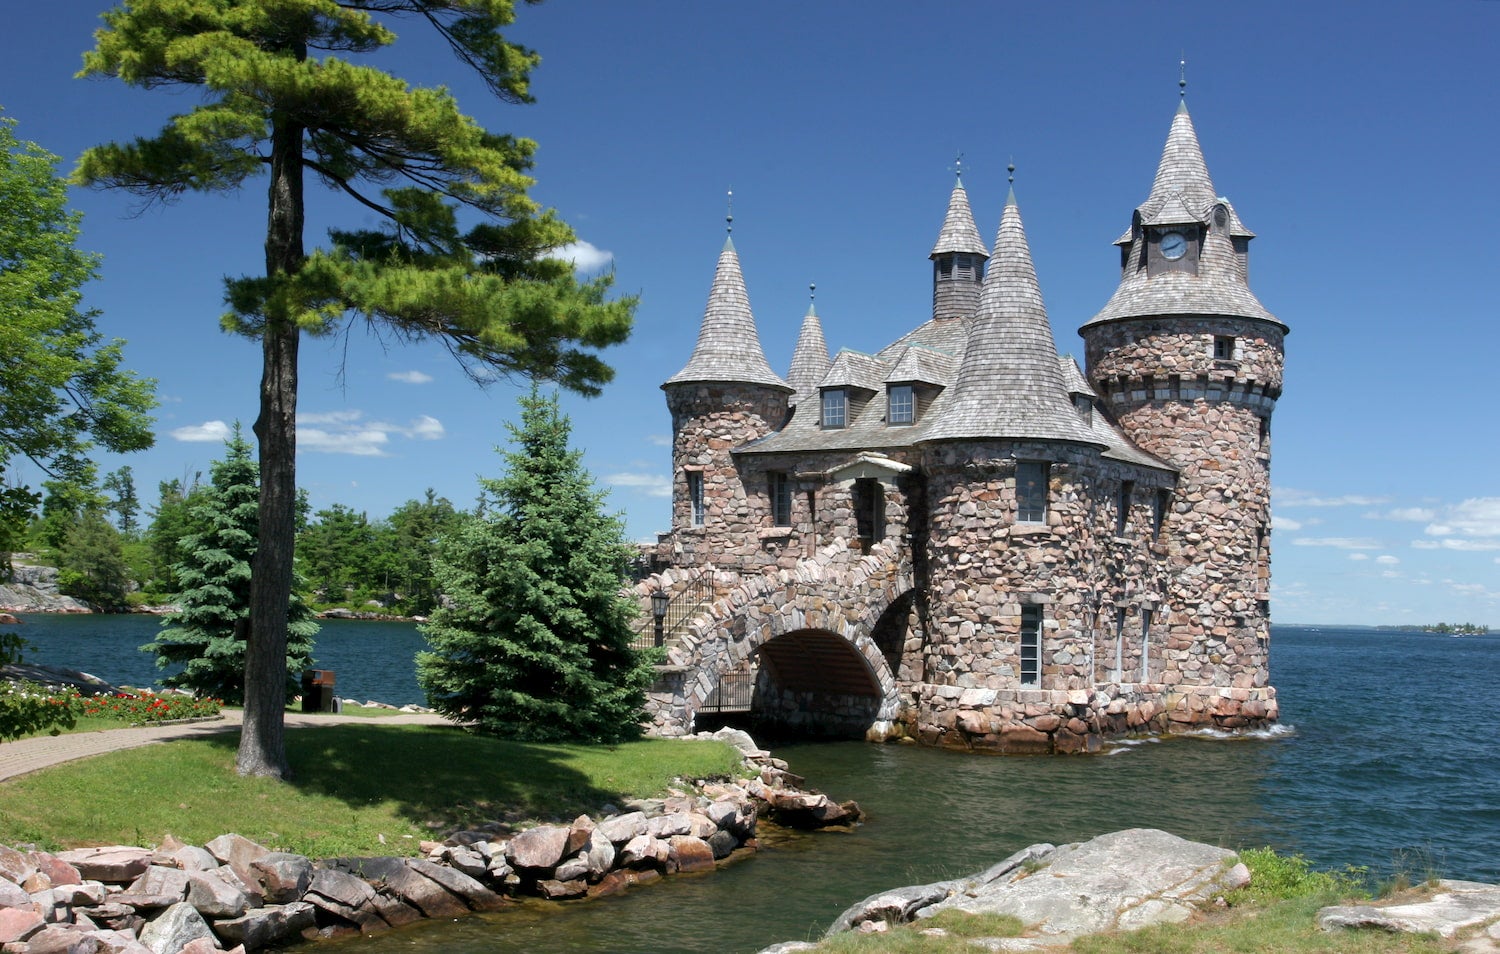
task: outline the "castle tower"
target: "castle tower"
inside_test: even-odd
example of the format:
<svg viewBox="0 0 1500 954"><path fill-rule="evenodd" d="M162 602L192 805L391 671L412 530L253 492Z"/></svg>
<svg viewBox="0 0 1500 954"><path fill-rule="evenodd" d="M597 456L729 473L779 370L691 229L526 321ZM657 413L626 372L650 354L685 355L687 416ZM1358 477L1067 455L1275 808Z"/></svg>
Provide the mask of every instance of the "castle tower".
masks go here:
<svg viewBox="0 0 1500 954"><path fill-rule="evenodd" d="M1103 445L1075 410L1052 335L1014 193L1008 197L962 362L941 416L922 439L929 505L928 560L931 592L945 594L941 610L934 611L925 677L929 683L988 688L1089 689L1094 683L1086 665L1090 635L1081 624L1081 600L1089 588L1077 577L1067 541L1083 536L1091 516L1087 502Z"/></svg>
<svg viewBox="0 0 1500 954"><path fill-rule="evenodd" d="M985 261L989 255L976 226L962 181L960 173L956 180L939 236L929 257L933 262L933 306L932 315L934 319L973 316L978 306L984 274Z"/></svg>
<svg viewBox="0 0 1500 954"><path fill-rule="evenodd" d="M1120 285L1105 307L1082 327L1089 379L1106 410L1137 445L1179 469L1179 478L1161 527L1169 583L1160 612L1166 627L1161 682L1188 687L1268 688L1269 618L1270 418L1282 386L1284 325L1265 309L1248 287L1248 245L1253 235L1213 187L1185 101L1174 118L1148 199L1134 213L1130 229L1119 240L1122 268Z"/></svg>
<svg viewBox="0 0 1500 954"><path fill-rule="evenodd" d="M803 320L791 362L787 382L794 392L790 402L794 407L809 398L817 395L819 386L831 366L831 360L819 318L815 310L815 303L811 300Z"/></svg>
<svg viewBox="0 0 1500 954"><path fill-rule="evenodd" d="M793 389L771 369L762 350L736 250L729 237L720 254L694 351L685 367L662 384L673 421L673 528L664 557L673 562L734 562L734 548L722 542L751 540L764 515L755 510L764 504L764 495L748 494L731 454L732 449L763 437L785 424Z"/></svg>

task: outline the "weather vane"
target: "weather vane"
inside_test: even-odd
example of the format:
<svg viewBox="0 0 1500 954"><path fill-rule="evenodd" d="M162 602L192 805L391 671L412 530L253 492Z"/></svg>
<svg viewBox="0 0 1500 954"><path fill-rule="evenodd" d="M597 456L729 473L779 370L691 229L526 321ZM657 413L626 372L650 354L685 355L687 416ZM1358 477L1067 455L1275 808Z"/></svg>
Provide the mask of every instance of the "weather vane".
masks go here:
<svg viewBox="0 0 1500 954"><path fill-rule="evenodd" d="M1012 156L1007 167L1008 177L1008 183L1013 185L1014 179L1014 174L1016 167Z"/></svg>
<svg viewBox="0 0 1500 954"><path fill-rule="evenodd" d="M733 217L732 213L733 199L733 193L731 188L727 193L726 233L727 232L732 234L732 227Z"/></svg>
<svg viewBox="0 0 1500 954"><path fill-rule="evenodd" d="M1185 53L1180 60L1180 70L1179 81L1180 97L1185 99L1185 90L1187 83L1185 75Z"/></svg>

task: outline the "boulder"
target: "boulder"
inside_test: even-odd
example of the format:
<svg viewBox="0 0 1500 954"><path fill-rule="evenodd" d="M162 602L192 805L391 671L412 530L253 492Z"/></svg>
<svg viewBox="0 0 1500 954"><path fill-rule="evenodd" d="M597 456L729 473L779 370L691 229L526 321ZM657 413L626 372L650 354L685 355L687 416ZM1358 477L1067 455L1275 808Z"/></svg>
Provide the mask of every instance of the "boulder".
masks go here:
<svg viewBox="0 0 1500 954"><path fill-rule="evenodd" d="M625 814L605 819L596 826L613 844L620 845L625 843L647 831L648 819L644 812L634 811Z"/></svg>
<svg viewBox="0 0 1500 954"><path fill-rule="evenodd" d="M44 917L35 910L16 907L0 908L0 945L26 940L43 929L45 925Z"/></svg>
<svg viewBox="0 0 1500 954"><path fill-rule="evenodd" d="M544 825L521 832L511 839L507 851L506 860L516 868L537 870L553 868L562 860L570 832L570 828Z"/></svg>
<svg viewBox="0 0 1500 954"><path fill-rule="evenodd" d="M0 877L13 883L19 885L36 871L35 864L24 853L0 844Z"/></svg>
<svg viewBox="0 0 1500 954"><path fill-rule="evenodd" d="M154 863L174 866L187 871L208 871L219 867L219 862L207 849L197 846L188 846L184 845L165 852L159 851L154 858Z"/></svg>
<svg viewBox="0 0 1500 954"><path fill-rule="evenodd" d="M387 923L377 910L375 889L364 880L346 871L321 867L315 873L303 900L366 932L385 928Z"/></svg>
<svg viewBox="0 0 1500 954"><path fill-rule="evenodd" d="M179 902L170 906L141 930L139 941L156 954L179 954L188 943L196 939L205 939L216 946L213 935L206 921L193 907L185 902Z"/></svg>
<svg viewBox="0 0 1500 954"><path fill-rule="evenodd" d="M235 943L239 943L250 949L256 949L280 943L298 936L303 931L315 925L315 910L312 904L298 901L286 904L250 909L240 917L215 922L213 929L220 938Z"/></svg>
<svg viewBox="0 0 1500 954"><path fill-rule="evenodd" d="M1415 902L1398 899L1384 903L1327 907L1318 911L1317 924L1324 930L1371 928L1400 933L1434 933L1444 938L1455 938L1463 929L1500 920L1500 885L1452 880L1439 880L1432 885L1433 894Z"/></svg>
<svg viewBox="0 0 1500 954"><path fill-rule="evenodd" d="M553 871L553 880L568 881L587 878L590 872L589 866L586 856L580 851L579 856L563 860Z"/></svg>
<svg viewBox="0 0 1500 954"><path fill-rule="evenodd" d="M130 846L107 846L60 852L57 857L73 866L83 879L123 885L131 883L147 870L151 862L151 852L142 848Z"/></svg>
<svg viewBox="0 0 1500 954"><path fill-rule="evenodd" d="M188 897L188 874L179 868L151 865L128 887L127 892L132 894L165 896L183 900Z"/></svg>
<svg viewBox="0 0 1500 954"><path fill-rule="evenodd" d="M250 864L270 854L271 850L237 834L230 833L222 835L208 842L205 847L212 857L233 869L236 875L253 891L258 889L258 880L252 873Z"/></svg>
<svg viewBox="0 0 1500 954"><path fill-rule="evenodd" d="M547 879L536 882L537 893L550 900L560 900L582 896L587 893L588 887L586 880L580 879L565 881L553 879Z"/></svg>
<svg viewBox="0 0 1500 954"><path fill-rule="evenodd" d="M29 894L17 884L5 878L0 878L0 909L24 907L31 903Z"/></svg>
<svg viewBox="0 0 1500 954"><path fill-rule="evenodd" d="M616 857L616 853L613 842L599 829L595 829L583 849L589 877L592 881L597 881L613 868Z"/></svg>
<svg viewBox="0 0 1500 954"><path fill-rule="evenodd" d="M410 869L441 886L446 891L462 900L465 905L475 911L493 910L504 905L504 899L473 878L459 871L419 859L408 859L407 864Z"/></svg>
<svg viewBox="0 0 1500 954"><path fill-rule="evenodd" d="M210 871L194 871L184 872L187 879L187 901L206 917L216 919L241 917L251 906L250 897L242 882L228 868L217 868Z"/></svg>
<svg viewBox="0 0 1500 954"><path fill-rule="evenodd" d="M48 925L28 939L21 948L28 954L97 954L101 949L100 942L88 932L71 925Z"/></svg>
<svg viewBox="0 0 1500 954"><path fill-rule="evenodd" d="M80 884L83 880L78 870L72 865L48 852L33 851L28 853L27 857L35 866L38 872L45 874L53 886Z"/></svg>
<svg viewBox="0 0 1500 954"><path fill-rule="evenodd" d="M449 918L462 916L468 912L467 906L437 882L423 875L404 859L389 857L338 859L339 865L377 886L382 894L387 894L416 909L424 916L430 918ZM400 911L392 910L399 917ZM387 916L382 909L382 918ZM419 863L430 866L430 862Z"/></svg>
<svg viewBox="0 0 1500 954"><path fill-rule="evenodd" d="M306 891L311 882L313 867L311 860L303 856L284 852L272 852L250 863L249 868L253 882L247 880L246 885L253 892L257 890L267 904L284 904L299 899Z"/></svg>
<svg viewBox="0 0 1500 954"><path fill-rule="evenodd" d="M94 937L99 941L99 954L152 954L150 949L141 944L133 932L110 929L102 929L94 932Z"/></svg>
<svg viewBox="0 0 1500 954"><path fill-rule="evenodd" d="M715 866L715 858L713 850L705 840L690 835L674 835L668 841L670 853L669 860L675 863L679 871L688 872L713 870Z"/></svg>
<svg viewBox="0 0 1500 954"><path fill-rule="evenodd" d="M563 856L568 857L576 854L583 849L596 826L593 820L588 815L580 815L569 827L568 837L563 850Z"/></svg>

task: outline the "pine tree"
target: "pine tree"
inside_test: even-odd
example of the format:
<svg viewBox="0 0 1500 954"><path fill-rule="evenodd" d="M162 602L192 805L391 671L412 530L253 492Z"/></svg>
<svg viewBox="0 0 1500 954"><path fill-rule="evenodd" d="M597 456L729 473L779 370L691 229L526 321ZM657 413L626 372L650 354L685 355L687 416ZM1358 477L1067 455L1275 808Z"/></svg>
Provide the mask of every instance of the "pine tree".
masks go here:
<svg viewBox="0 0 1500 954"><path fill-rule="evenodd" d="M178 600L181 610L163 620L163 628L156 640L140 648L156 654L159 669L182 668L164 679L164 684L239 705L244 699L246 643L249 617L251 567L257 544L258 500L258 468L237 425L223 460L212 463L210 484L190 497L190 522L204 528L182 540L183 561L174 568L183 589ZM311 665L311 651L318 626L305 604L293 593L287 617L287 671L283 697L288 700L301 688L292 675Z"/></svg>
<svg viewBox="0 0 1500 954"><path fill-rule="evenodd" d="M603 495L581 464L581 452L569 449L570 422L560 413L556 396L544 397L534 388L522 401L521 426L511 428L515 447L504 455L506 474L481 481L485 506L439 543L434 572L446 601L423 631L432 650L417 654L418 679L434 708L450 718L485 733L537 741L619 741L639 735L644 693L654 674L647 658L632 649L634 605L621 591L630 554L620 519L603 513Z"/></svg>
<svg viewBox="0 0 1500 954"><path fill-rule="evenodd" d="M197 101L150 139L101 145L84 153L74 176L83 184L125 189L151 200L171 201L187 191L235 192L263 173L268 179L264 273L227 280L225 326L259 341L263 353L256 425L261 469L260 542L253 581L245 715L236 765L240 775L288 776L280 691L287 638L282 626L295 574L297 357L302 334L334 334L351 319L366 320L399 339L438 340L477 381L510 374L548 379L581 393L596 394L613 373L594 350L625 341L632 323L634 300L606 301L610 276L579 284L570 265L546 254L575 240L570 228L528 196L534 142L488 131L462 112L446 87L415 88L378 67L378 54L397 39L392 26L417 23L433 27L462 63L474 69L492 93L511 103L530 102L529 74L539 57L501 34L514 20L515 0L130 0L105 13L81 75L114 77L141 88L187 88ZM374 217L383 227L361 231L330 230L326 248L307 251L308 180L356 203L359 217Z"/></svg>

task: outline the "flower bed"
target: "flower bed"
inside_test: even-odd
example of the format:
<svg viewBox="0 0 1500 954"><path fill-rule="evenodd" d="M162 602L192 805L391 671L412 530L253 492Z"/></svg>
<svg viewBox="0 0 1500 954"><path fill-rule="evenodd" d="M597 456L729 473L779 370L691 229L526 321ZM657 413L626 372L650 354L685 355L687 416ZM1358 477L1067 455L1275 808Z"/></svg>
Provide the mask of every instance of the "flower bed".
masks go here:
<svg viewBox="0 0 1500 954"><path fill-rule="evenodd" d="M59 689L30 682L0 682L0 742L42 732L56 733L74 727L80 717L109 719L131 724L156 724L173 721L216 716L221 712L222 700L173 694L161 695L145 690L107 695L84 696L74 689Z"/></svg>

